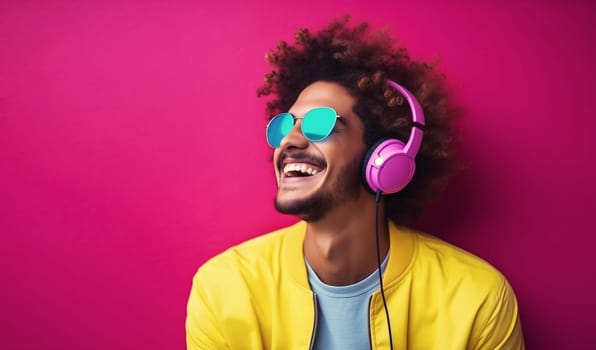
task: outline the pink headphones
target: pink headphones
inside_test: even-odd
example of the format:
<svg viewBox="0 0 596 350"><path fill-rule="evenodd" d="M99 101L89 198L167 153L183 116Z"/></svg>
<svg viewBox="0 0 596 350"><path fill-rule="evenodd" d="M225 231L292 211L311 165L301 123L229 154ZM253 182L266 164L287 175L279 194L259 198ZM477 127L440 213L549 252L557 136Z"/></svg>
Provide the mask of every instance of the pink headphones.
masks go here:
<svg viewBox="0 0 596 350"><path fill-rule="evenodd" d="M387 80L388 84L401 93L407 100L412 112L413 125L410 136L406 144L399 140L386 138L378 141L369 149L363 160L363 177L364 181L373 192L381 191L384 194L390 194L398 192L404 188L412 179L415 171L415 158L422 142L424 123L424 117L422 109L419 103L413 95L405 88L393 81Z"/></svg>

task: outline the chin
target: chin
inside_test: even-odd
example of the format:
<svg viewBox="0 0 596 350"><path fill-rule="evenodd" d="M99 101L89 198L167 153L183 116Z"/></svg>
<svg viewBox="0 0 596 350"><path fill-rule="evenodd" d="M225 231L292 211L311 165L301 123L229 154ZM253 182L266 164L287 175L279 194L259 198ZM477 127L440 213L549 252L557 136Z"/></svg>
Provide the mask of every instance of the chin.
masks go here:
<svg viewBox="0 0 596 350"><path fill-rule="evenodd" d="M279 195L275 198L274 205L276 210L282 214L293 215L307 222L312 222L317 221L323 218L333 206L332 203L331 197L327 196L321 196L316 193L309 196L299 198L280 200Z"/></svg>

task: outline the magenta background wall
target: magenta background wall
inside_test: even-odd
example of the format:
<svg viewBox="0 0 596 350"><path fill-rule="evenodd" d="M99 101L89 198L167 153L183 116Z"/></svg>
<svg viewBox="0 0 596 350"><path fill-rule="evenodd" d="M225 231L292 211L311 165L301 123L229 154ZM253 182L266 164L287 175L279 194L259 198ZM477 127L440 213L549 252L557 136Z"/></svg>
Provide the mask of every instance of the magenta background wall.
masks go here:
<svg viewBox="0 0 596 350"><path fill-rule="evenodd" d="M462 122L462 154L470 166L455 179L439 205L422 220L420 227L483 257L505 273L517 292L528 349L589 349L596 344L594 325L596 273L594 214L594 95L595 91L594 2L574 0L503 2L485 5L473 0L443 1L343 1L313 0L282 4L278 1L3 1L0 5L0 349L183 349L185 305L193 273L206 259L234 244L295 220L276 214L271 204L275 189L264 133L263 104L254 93L267 69L262 55L281 38L291 39L298 26L318 27L333 17L346 13L371 21L376 27L389 26L415 57L439 57L466 115Z"/></svg>

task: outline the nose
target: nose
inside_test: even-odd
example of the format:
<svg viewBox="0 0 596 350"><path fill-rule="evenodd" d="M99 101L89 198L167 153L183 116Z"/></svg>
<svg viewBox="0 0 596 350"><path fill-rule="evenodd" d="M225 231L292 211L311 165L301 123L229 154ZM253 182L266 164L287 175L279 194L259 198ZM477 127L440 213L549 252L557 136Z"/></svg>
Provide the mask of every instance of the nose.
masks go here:
<svg viewBox="0 0 596 350"><path fill-rule="evenodd" d="M291 147L302 148L307 148L309 141L305 137L301 129L301 124L302 120L298 119L288 134L282 138L280 144L280 148L283 150L287 149Z"/></svg>

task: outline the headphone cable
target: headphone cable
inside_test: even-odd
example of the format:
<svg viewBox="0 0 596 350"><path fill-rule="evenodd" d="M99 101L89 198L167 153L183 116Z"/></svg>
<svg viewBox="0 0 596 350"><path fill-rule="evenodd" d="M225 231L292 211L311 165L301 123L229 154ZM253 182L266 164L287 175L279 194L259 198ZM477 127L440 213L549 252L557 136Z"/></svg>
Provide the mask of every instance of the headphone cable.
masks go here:
<svg viewBox="0 0 596 350"><path fill-rule="evenodd" d="M376 204L375 215L376 244L377 255L378 269L380 289L387 322L389 337L390 349L393 350L393 344L391 327L389 314L385 296L383 284L383 280L381 264L380 245L379 215L379 203L381 198L382 192L381 190L377 190L375 200Z"/></svg>

